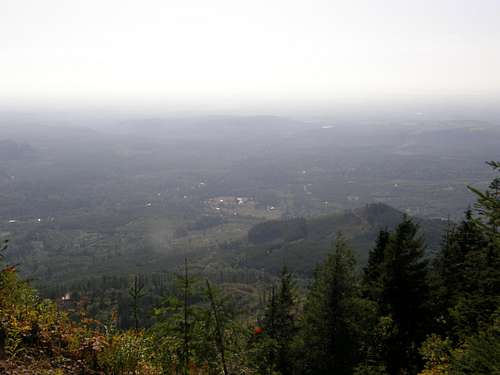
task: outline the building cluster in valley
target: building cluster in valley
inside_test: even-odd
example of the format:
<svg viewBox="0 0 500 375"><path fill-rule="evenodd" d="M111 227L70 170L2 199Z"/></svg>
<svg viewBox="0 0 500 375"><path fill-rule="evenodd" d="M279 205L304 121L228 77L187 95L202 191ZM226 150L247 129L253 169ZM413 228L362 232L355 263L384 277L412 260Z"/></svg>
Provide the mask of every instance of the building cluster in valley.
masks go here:
<svg viewBox="0 0 500 375"><path fill-rule="evenodd" d="M217 197L212 197L205 201L208 211L221 214L221 215L244 216L263 217L268 218L276 216L279 217L280 208L272 205L262 206L252 197L228 196L219 196Z"/></svg>

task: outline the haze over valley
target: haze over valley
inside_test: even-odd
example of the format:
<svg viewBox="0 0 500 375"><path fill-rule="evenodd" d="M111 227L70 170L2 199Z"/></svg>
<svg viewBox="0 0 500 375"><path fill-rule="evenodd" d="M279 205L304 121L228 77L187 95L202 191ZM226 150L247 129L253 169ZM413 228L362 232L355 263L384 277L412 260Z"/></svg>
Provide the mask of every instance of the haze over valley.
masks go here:
<svg viewBox="0 0 500 375"><path fill-rule="evenodd" d="M492 175L483 162L494 157L500 148L500 130L496 122L476 120L443 120L436 123L413 113L406 121L381 123L325 120L307 121L275 116L198 116L116 119L116 123L67 126L63 120L41 123L19 116L5 119L2 123L0 178L2 193L0 205L1 231L4 237L12 238L10 258L19 264L25 275L44 285L107 273L125 274L136 269L147 271L149 261L156 270L173 269L183 254L193 252L202 257L215 249L231 247L247 239L249 228L262 221L300 217L313 218L325 215L342 215L344 211L379 203L420 218L437 221L458 220L473 200L466 185L485 187ZM311 254L311 265L321 261L322 257ZM267 268L264 259L258 270Z"/></svg>

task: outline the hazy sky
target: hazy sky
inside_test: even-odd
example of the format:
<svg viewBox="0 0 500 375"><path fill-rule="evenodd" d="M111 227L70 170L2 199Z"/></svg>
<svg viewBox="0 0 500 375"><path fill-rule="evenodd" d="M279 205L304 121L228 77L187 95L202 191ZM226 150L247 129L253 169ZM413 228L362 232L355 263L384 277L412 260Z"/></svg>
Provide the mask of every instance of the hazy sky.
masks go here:
<svg viewBox="0 0 500 375"><path fill-rule="evenodd" d="M0 0L0 99L5 102L60 101L170 100L175 101L264 101L268 100L309 101L356 97L496 95L500 92L500 0L244 0L135 0Z"/></svg>

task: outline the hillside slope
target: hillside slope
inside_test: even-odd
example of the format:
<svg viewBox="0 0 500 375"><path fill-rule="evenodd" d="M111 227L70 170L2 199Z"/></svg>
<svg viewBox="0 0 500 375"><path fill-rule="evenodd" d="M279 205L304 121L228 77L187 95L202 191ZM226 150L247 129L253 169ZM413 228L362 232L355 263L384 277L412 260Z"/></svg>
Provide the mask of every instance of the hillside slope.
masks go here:
<svg viewBox="0 0 500 375"><path fill-rule="evenodd" d="M348 239L355 253L361 264L366 262L368 252L372 246L379 230L384 228L393 229L403 218L404 213L380 202L341 213L310 218L301 222L297 219L289 220L275 220L258 224L249 231L249 240L236 250L225 253L242 267L254 268L274 273L279 271L285 265L294 272L307 276L311 275L317 264L323 261L329 251L337 233L342 232ZM432 254L439 246L443 232L447 224L443 221L416 218L415 221L420 225L422 234L426 240L428 254Z"/></svg>

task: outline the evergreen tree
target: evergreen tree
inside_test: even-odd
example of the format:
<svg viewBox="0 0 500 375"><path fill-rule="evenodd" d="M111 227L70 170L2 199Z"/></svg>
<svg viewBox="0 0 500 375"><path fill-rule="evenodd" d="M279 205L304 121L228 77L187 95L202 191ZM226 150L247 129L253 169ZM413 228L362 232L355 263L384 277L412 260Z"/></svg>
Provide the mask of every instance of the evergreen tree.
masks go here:
<svg viewBox="0 0 500 375"><path fill-rule="evenodd" d="M226 339L225 334L227 319L222 302L217 297L208 279L206 280L207 294L210 304L210 317L213 323L213 339L219 355L219 359L224 375L228 375L229 373L226 358Z"/></svg>
<svg viewBox="0 0 500 375"><path fill-rule="evenodd" d="M202 300L196 280L189 272L187 259L185 259L183 274L177 275L177 283L175 294L167 297L164 302L162 307L157 308L154 312L157 322L152 330L161 353L165 373L188 374L191 368L209 362L213 363L216 356L216 349L211 345L207 345L205 334L206 330L205 326L207 311L195 302Z"/></svg>
<svg viewBox="0 0 500 375"><path fill-rule="evenodd" d="M363 295L369 299L375 301L379 301L382 286L381 283L381 276L383 267L385 251L389 242L390 234L389 230L380 230L377 238L375 247L371 250L370 249L367 265L364 269L363 282Z"/></svg>
<svg viewBox="0 0 500 375"><path fill-rule="evenodd" d="M265 313L262 324L265 333L272 341L272 345L269 345L266 361L267 365L275 371L281 374L290 374L294 373L295 362L293 346L294 338L297 332L295 310L295 284L291 273L284 267L281 273L278 289L273 288Z"/></svg>
<svg viewBox="0 0 500 375"><path fill-rule="evenodd" d="M445 335L456 339L459 334L467 334L477 329L477 324L479 311L474 311L470 304L469 294L477 292L477 280L472 280L479 276L475 274L483 267L479 262L483 251L489 244L481 229L472 218L472 212L468 210L464 219L460 225L450 228L447 232L441 250L433 263L433 274L432 283L434 308L436 312L437 319L443 327L436 327ZM468 304L467 310L463 309Z"/></svg>
<svg viewBox="0 0 500 375"><path fill-rule="evenodd" d="M134 326L136 333L139 329L139 320L140 304L140 300L145 296L144 289L144 278L139 275L134 275L133 280L129 289L129 295L131 299L131 306L133 314Z"/></svg>
<svg viewBox="0 0 500 375"><path fill-rule="evenodd" d="M373 318L370 325L370 330L364 337L364 362L356 370L356 374L368 374L381 372L385 371L385 363L388 357L389 350L389 346L394 338L395 329L393 319L389 316L383 315L380 306L383 287L384 261L391 234L386 228L379 231L374 248L370 250L367 265L363 270L362 289L367 305L371 306Z"/></svg>
<svg viewBox="0 0 500 375"><path fill-rule="evenodd" d="M475 205L475 209L478 216L476 221L485 231L489 235L492 242L494 242L497 247L500 246L500 177L495 177L489 185L488 189L484 192L472 187L468 187L477 197L477 201ZM491 161L487 163L494 171L500 172L500 162L495 161Z"/></svg>
<svg viewBox="0 0 500 375"><path fill-rule="evenodd" d="M409 217L405 217L390 237L385 251L381 277L382 288L379 303L382 314L392 318L397 331L388 353L387 366L390 373L396 374L403 371L415 373L419 366L418 348L425 337L427 316L426 305L428 297L428 289L426 281L427 273L427 262L424 258L424 241L418 234L418 227Z"/></svg>
<svg viewBox="0 0 500 375"><path fill-rule="evenodd" d="M455 348L450 350L444 361L439 360L437 365L432 366L432 360L427 359L427 367L433 370L440 366L446 369L446 373L461 374L493 374L500 373L499 353L500 323L500 242L499 234L500 216L500 178L496 177L483 193L475 188L470 188L478 198L473 211L467 211L463 222L447 232L446 238L434 264L433 270L434 304L436 317L445 321L437 331L445 337L441 342L448 342ZM500 162L488 162L494 169L500 172ZM443 358L438 347L433 358Z"/></svg>
<svg viewBox="0 0 500 375"><path fill-rule="evenodd" d="M441 250L434 263L435 287L434 299L439 318L444 318L444 328L441 333L456 340L462 340L476 333L491 324L491 318L500 304L500 244L498 234L500 207L500 178L496 177L490 184L488 189L484 192L470 188L478 197L474 211L468 210L461 224L449 230ZM489 163L495 170L500 170L500 164L495 162Z"/></svg>
<svg viewBox="0 0 500 375"><path fill-rule="evenodd" d="M475 205L475 215L467 217L469 225L475 232L475 237L465 240L463 235L458 240L459 244L469 244L465 257L462 275L466 282L458 292L458 301L451 311L453 316L457 322L459 333L468 334L484 329L492 324L492 319L500 303L500 177L495 177L485 192L470 188L477 195L477 201ZM500 173L500 163L496 162L487 163L495 170Z"/></svg>
<svg viewBox="0 0 500 375"><path fill-rule="evenodd" d="M355 272L355 260L343 237L339 235L336 240L334 252L327 259L323 265L319 267L315 273L304 310L304 340L306 360L303 373L316 374L350 374L360 359L360 336L362 323L365 319L363 306L363 302L360 297L360 288Z"/></svg>

